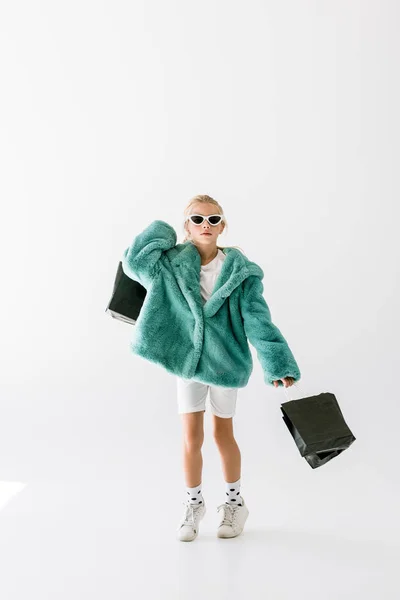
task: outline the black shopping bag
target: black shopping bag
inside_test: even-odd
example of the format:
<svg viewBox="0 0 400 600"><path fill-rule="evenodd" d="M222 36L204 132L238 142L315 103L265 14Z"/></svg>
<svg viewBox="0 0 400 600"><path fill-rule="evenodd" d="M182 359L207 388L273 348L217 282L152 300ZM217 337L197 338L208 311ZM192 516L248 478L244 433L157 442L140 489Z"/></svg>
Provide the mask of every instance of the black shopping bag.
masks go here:
<svg viewBox="0 0 400 600"><path fill-rule="evenodd" d="M317 395L290 400L281 405L282 417L293 438L301 454L313 469L321 466L337 456L350 446L356 439L346 423L335 395L329 392L324 392ZM283 388L286 394L288 388Z"/></svg>
<svg viewBox="0 0 400 600"><path fill-rule="evenodd" d="M123 270L122 265L122 261L120 261L118 266L111 298L109 303L105 310L114 318L131 324L135 324L138 317L146 295L147 291L140 283L127 276Z"/></svg>

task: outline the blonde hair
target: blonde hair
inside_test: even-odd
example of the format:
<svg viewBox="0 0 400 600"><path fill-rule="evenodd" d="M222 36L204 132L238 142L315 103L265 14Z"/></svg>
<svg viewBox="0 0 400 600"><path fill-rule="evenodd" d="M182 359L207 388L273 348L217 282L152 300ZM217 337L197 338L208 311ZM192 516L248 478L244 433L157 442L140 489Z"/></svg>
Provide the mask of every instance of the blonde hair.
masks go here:
<svg viewBox="0 0 400 600"><path fill-rule="evenodd" d="M213 204L216 208L216 214L224 214L222 207L216 200L209 196L201 194L202 195L197 195L191 198L184 210L184 214L185 220L183 226L185 236L181 243L183 243L190 240L190 235L186 227L186 218L190 215L192 211L192 207L196 204ZM238 246L229 246L232 248L236 248L240 250L244 254L245 254L243 250ZM225 226L224 231L228 224L227 225L226 217L224 217ZM222 250L227 247L216 246Z"/></svg>

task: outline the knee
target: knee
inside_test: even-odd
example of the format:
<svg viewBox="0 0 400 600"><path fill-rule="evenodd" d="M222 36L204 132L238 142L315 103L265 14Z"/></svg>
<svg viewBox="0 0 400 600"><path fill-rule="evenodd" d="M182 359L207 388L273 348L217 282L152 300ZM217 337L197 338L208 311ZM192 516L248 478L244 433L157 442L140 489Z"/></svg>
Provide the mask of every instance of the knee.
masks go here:
<svg viewBox="0 0 400 600"><path fill-rule="evenodd" d="M202 447L204 440L204 432L188 431L190 432L185 433L184 438L184 442L186 450L193 452L199 451Z"/></svg>
<svg viewBox="0 0 400 600"><path fill-rule="evenodd" d="M217 445L226 445L236 443L235 440L231 425L228 422L227 424L219 425L215 426L213 430L213 436L214 440Z"/></svg>

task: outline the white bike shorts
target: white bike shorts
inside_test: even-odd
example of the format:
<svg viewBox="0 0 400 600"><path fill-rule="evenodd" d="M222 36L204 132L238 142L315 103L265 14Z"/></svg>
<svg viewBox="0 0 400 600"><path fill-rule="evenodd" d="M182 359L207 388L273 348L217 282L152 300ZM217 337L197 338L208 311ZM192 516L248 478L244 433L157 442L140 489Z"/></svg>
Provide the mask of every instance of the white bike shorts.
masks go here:
<svg viewBox="0 0 400 600"><path fill-rule="evenodd" d="M212 413L217 416L223 418L232 418L235 414L238 388L230 388L202 383L191 379L184 379L177 376L177 390L178 414L205 411L206 409L206 400L209 392L210 403Z"/></svg>

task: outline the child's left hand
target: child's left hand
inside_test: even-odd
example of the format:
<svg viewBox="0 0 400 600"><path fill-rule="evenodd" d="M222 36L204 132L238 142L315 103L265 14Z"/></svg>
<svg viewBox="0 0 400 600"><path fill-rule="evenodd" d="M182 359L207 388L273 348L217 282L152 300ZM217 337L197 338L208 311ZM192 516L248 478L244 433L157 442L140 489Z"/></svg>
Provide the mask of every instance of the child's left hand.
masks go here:
<svg viewBox="0 0 400 600"><path fill-rule="evenodd" d="M276 387L279 387L279 381L282 381L285 388L286 387L290 387L295 381L295 379L291 377L287 377L279 380L273 381L273 385Z"/></svg>

